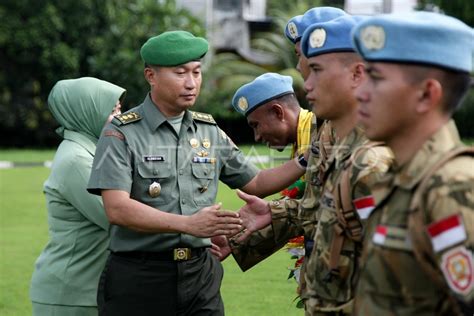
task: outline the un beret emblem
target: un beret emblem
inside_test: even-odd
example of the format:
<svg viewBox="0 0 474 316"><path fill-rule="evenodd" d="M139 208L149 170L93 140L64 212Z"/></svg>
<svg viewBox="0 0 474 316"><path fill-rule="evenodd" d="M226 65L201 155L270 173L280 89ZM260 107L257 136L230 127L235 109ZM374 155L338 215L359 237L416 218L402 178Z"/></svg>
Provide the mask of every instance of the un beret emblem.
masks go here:
<svg viewBox="0 0 474 316"><path fill-rule="evenodd" d="M242 96L242 97L239 98L238 103L238 108L243 112L245 112L248 108L248 103L246 98Z"/></svg>
<svg viewBox="0 0 474 316"><path fill-rule="evenodd" d="M385 32L383 28L379 26L370 25L372 26L368 26L361 30L360 36L362 44L369 50L379 50L383 48L385 43Z"/></svg>
<svg viewBox="0 0 474 316"><path fill-rule="evenodd" d="M290 22L289 24L288 22L287 29L289 34L294 40L298 35L298 30L294 22Z"/></svg>
<svg viewBox="0 0 474 316"><path fill-rule="evenodd" d="M326 40L326 31L322 28L316 28L310 35L309 42L311 47L314 48L319 48L323 46Z"/></svg>

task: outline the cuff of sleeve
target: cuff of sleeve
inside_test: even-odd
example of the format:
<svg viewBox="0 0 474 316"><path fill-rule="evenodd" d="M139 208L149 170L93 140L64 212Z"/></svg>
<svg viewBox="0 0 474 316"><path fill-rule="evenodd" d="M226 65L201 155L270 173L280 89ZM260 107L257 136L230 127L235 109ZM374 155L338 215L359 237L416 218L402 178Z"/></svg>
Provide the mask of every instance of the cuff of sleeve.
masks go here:
<svg viewBox="0 0 474 316"><path fill-rule="evenodd" d="M282 200L275 200L269 203L272 214L272 222L271 224L274 232L282 232L287 231L294 226L297 216L298 208L298 201L291 199L286 199ZM278 233L275 233L275 241L279 241Z"/></svg>

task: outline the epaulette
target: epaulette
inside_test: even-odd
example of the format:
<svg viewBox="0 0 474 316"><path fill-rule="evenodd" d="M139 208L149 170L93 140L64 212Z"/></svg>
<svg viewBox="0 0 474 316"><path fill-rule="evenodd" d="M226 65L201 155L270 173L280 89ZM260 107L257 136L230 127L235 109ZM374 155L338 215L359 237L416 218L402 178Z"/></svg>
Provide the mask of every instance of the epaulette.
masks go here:
<svg viewBox="0 0 474 316"><path fill-rule="evenodd" d="M134 112L129 112L125 113L114 116L114 118L112 121L113 124L118 126L127 124L141 120L142 118L138 113Z"/></svg>
<svg viewBox="0 0 474 316"><path fill-rule="evenodd" d="M217 124L212 115L205 113L190 111L192 113L192 117L194 121L195 120L211 124Z"/></svg>

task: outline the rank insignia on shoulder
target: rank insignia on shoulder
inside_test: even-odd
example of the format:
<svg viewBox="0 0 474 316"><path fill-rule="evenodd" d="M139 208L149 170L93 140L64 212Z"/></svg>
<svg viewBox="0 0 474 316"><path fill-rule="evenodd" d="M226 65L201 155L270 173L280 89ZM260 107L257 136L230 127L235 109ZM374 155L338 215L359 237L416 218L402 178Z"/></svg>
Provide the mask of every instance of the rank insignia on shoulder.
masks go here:
<svg viewBox="0 0 474 316"><path fill-rule="evenodd" d="M198 121L207 123L212 124L217 124L212 115L205 113L190 111L192 114L192 116L193 120L197 120Z"/></svg>
<svg viewBox="0 0 474 316"><path fill-rule="evenodd" d="M139 119L140 121L142 117L137 113L135 112L128 112L126 113L120 114L115 116L114 118L118 120L116 120L113 120L113 122L119 120L119 123L115 125L123 125L138 121Z"/></svg>

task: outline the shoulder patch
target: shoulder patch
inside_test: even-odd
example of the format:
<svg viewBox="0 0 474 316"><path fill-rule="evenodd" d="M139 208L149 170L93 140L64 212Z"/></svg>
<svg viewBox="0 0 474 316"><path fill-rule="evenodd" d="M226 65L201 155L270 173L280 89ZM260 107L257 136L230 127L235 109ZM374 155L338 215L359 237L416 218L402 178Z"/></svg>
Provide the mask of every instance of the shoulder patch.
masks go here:
<svg viewBox="0 0 474 316"><path fill-rule="evenodd" d="M104 136L107 137L115 137L121 140L124 140L125 138L123 134L117 131L113 130L105 130L104 132Z"/></svg>
<svg viewBox="0 0 474 316"><path fill-rule="evenodd" d="M212 116L212 115L205 113L190 111L192 114L192 116L193 120L197 120L198 121L207 123L212 124L217 124Z"/></svg>
<svg viewBox="0 0 474 316"><path fill-rule="evenodd" d="M115 116L113 121L111 122L118 126L127 124L141 120L142 118L138 113L134 112L129 112L121 114Z"/></svg>
<svg viewBox="0 0 474 316"><path fill-rule="evenodd" d="M457 294L466 295L474 288L474 273L473 254L463 246L461 247L455 248L443 254L442 258L441 267L445 278L450 288Z"/></svg>

